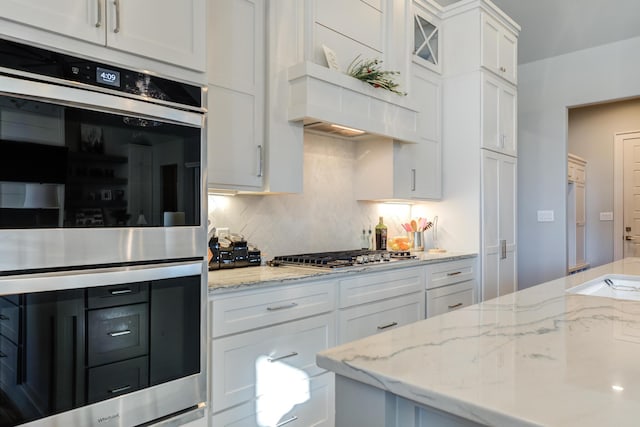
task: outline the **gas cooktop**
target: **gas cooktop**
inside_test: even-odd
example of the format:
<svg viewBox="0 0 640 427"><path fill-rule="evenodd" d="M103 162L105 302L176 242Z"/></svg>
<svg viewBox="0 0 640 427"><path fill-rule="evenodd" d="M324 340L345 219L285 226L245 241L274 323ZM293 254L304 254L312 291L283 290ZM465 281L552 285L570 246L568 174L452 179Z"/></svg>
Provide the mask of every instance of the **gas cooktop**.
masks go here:
<svg viewBox="0 0 640 427"><path fill-rule="evenodd" d="M271 265L289 265L332 269L364 265L367 264L380 264L400 260L417 258L408 251L393 251L357 249L358 250L351 250L303 254L293 255L277 256L271 261Z"/></svg>

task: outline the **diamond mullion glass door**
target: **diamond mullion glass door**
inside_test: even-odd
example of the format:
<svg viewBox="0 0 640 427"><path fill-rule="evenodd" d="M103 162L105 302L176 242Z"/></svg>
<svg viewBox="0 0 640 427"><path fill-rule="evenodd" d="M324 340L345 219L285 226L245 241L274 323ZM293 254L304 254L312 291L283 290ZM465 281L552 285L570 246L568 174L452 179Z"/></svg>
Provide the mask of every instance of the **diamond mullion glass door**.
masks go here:
<svg viewBox="0 0 640 427"><path fill-rule="evenodd" d="M416 13L414 23L414 54L431 64L438 66L438 46L439 30L436 26L421 16Z"/></svg>

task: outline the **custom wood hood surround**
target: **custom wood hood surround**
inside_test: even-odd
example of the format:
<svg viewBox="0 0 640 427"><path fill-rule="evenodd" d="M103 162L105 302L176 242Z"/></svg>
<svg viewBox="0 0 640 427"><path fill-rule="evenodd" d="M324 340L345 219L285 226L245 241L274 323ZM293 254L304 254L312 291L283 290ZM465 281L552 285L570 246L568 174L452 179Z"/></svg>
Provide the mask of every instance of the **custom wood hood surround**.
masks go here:
<svg viewBox="0 0 640 427"><path fill-rule="evenodd" d="M352 77L311 62L304 62L291 67L288 71L290 87L290 97L288 115L290 121L303 121L308 130L324 131L314 125L319 122L339 125L360 130L367 133L415 143L419 142L418 126L419 112L416 108L411 106L405 97L385 90L375 88ZM352 136L356 138L363 138L363 136Z"/></svg>

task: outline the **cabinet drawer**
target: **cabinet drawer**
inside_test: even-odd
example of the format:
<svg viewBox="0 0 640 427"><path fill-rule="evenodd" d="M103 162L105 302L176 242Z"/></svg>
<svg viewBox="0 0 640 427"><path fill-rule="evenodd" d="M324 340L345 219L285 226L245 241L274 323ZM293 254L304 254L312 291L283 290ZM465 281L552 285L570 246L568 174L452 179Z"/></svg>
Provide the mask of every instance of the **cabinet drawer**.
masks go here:
<svg viewBox="0 0 640 427"><path fill-rule="evenodd" d="M137 358L93 368L88 370L88 399L89 403L107 399L137 390L148 386L148 358L145 356Z"/></svg>
<svg viewBox="0 0 640 427"><path fill-rule="evenodd" d="M474 280L468 281L431 290L427 290L426 297L427 310L426 314L428 318L436 315L441 314L474 304L473 303Z"/></svg>
<svg viewBox="0 0 640 427"><path fill-rule="evenodd" d="M408 268L391 271L359 275L356 277L345 279L339 281L339 307L344 308L360 304L373 302L379 300L395 297L424 290L424 268Z"/></svg>
<svg viewBox="0 0 640 427"><path fill-rule="evenodd" d="M476 260L475 258L461 260L434 264L427 266L427 289L432 289L452 284L474 279L475 275L474 267Z"/></svg>
<svg viewBox="0 0 640 427"><path fill-rule="evenodd" d="M315 354L335 344L334 330L335 324L332 315L326 314L264 329L212 340L211 349L212 406L214 412L254 399L258 396L289 388L285 381L297 381L323 372L315 363Z"/></svg>
<svg viewBox="0 0 640 427"><path fill-rule="evenodd" d="M334 377L332 373L327 373L303 381L299 394L289 397L281 392L274 396L267 396L262 400L251 401L214 415L212 419L212 426L219 427L259 427L263 426L314 427L334 427Z"/></svg>
<svg viewBox="0 0 640 427"><path fill-rule="evenodd" d="M19 329L19 307L8 300L4 298L0 298L0 334L6 337L14 343L18 345Z"/></svg>
<svg viewBox="0 0 640 427"><path fill-rule="evenodd" d="M6 337L0 336L0 383L10 385L17 385L18 360L18 349L17 345L7 339Z"/></svg>
<svg viewBox="0 0 640 427"><path fill-rule="evenodd" d="M335 282L328 282L312 283L295 286L273 288L269 290L258 291L254 290L222 297L214 297L211 304L211 325L212 337L216 337L249 330L323 313L334 310L335 304Z"/></svg>
<svg viewBox="0 0 640 427"><path fill-rule="evenodd" d="M340 311L338 315L339 329L338 335L339 343L348 342L421 320L424 316L424 291L402 296L378 302L349 308Z"/></svg>
<svg viewBox="0 0 640 427"><path fill-rule="evenodd" d="M137 304L133 305L88 311L88 365L91 367L145 355L148 351L148 309L147 304Z"/></svg>
<svg viewBox="0 0 640 427"><path fill-rule="evenodd" d="M142 282L140 283L130 283L118 285L105 286L89 288L87 294L87 305L89 309L110 307L137 303L148 302L149 282Z"/></svg>

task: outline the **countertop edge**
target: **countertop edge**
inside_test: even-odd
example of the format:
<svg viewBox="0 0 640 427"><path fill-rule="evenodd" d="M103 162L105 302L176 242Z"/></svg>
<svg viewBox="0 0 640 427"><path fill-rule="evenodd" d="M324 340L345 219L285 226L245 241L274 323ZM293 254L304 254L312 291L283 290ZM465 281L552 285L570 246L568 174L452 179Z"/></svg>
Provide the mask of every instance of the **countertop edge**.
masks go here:
<svg viewBox="0 0 640 427"><path fill-rule="evenodd" d="M379 272L416 267L471 258L477 258L478 253L462 252L453 252L440 254L418 254L421 258L380 265L368 265L340 270L325 270L313 268L286 266L272 267L266 266L221 270L208 271L209 295L213 295L259 287L268 287L299 283L320 279L341 278L364 273ZM260 278L260 276L271 276L267 278Z"/></svg>

